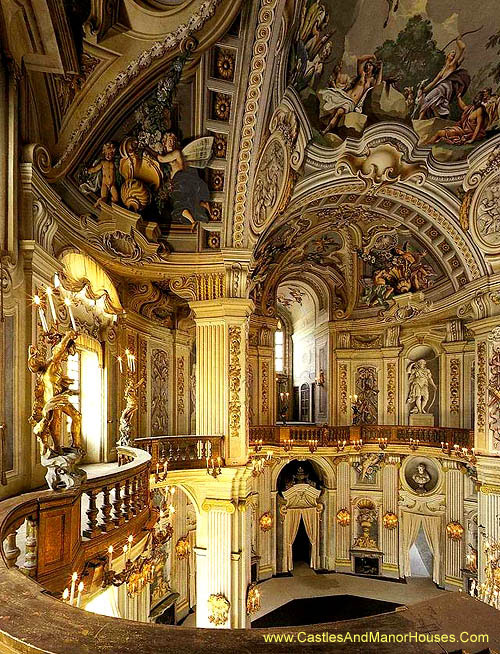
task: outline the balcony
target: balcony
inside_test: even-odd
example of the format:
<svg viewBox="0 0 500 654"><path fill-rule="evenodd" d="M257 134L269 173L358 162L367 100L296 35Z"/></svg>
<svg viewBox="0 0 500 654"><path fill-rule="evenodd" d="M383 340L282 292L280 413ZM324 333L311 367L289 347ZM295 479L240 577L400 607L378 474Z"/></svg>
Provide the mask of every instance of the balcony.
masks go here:
<svg viewBox="0 0 500 654"><path fill-rule="evenodd" d="M137 438L133 441L135 446L144 450L151 456L151 467L152 471L158 470L167 464L169 470L187 470L204 468L208 460L220 460L223 465L224 458L224 436L202 436L188 435L186 436L158 436L142 438Z"/></svg>

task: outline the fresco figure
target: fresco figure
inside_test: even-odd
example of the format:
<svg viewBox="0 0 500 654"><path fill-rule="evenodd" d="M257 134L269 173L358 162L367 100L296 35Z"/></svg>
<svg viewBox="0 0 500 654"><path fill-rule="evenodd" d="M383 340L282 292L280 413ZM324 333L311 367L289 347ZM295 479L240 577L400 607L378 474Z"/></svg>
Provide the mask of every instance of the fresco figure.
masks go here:
<svg viewBox="0 0 500 654"><path fill-rule="evenodd" d="M177 137L174 133L168 132L163 136L162 143L165 150L164 154L157 155L157 160L161 163L167 163L170 167L171 190L170 197L172 204L171 213L173 221L192 225L193 231L198 222L209 222L211 214L209 189L205 181L200 178L195 168L205 168L212 155L213 137L207 137L199 139L189 144L181 151Z"/></svg>
<svg viewBox="0 0 500 654"><path fill-rule="evenodd" d="M449 52L445 60L445 64L433 80L422 89L423 93L422 102L420 107L419 120L435 117L448 118L450 111L450 104L454 97L463 96L467 90L470 84L471 78L468 72L464 69L460 67L464 59L466 46L460 35L456 38L457 47Z"/></svg>
<svg viewBox="0 0 500 654"><path fill-rule="evenodd" d="M463 113L459 122L454 126L440 130L428 140L428 144L435 144L439 142L443 142L456 145L462 145L469 144L484 138L486 134L485 130L488 119L488 115L483 103L484 95L484 91L477 93L470 105L466 105L460 94L458 97L458 104Z"/></svg>
<svg viewBox="0 0 500 654"><path fill-rule="evenodd" d="M357 63L357 75L349 87L344 90L336 87L322 90L318 92L322 102L322 110L323 118L327 118L329 121L322 134L326 134L334 130L338 125L341 119L346 113L355 112L362 113L363 105L366 97L368 93L373 87L382 82L383 67L382 63L377 60L373 54L368 54L358 58Z"/></svg>

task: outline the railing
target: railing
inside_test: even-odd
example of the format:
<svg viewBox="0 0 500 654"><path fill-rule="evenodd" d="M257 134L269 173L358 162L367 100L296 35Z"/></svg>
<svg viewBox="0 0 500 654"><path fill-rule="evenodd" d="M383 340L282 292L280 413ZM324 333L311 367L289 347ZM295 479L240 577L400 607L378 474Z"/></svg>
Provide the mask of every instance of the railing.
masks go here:
<svg viewBox="0 0 500 654"><path fill-rule="evenodd" d="M362 439L364 443L378 443L380 439L387 439L388 444L409 444L411 440L418 440L421 445L441 447L442 443L448 444L449 449L458 444L461 447L473 448L474 442L474 434L472 430L455 428L399 426L378 425L342 426L328 426L273 425L269 426L250 426L250 444L279 444L291 440L298 444L302 443L306 444L311 440L317 441L318 446L334 446L338 443L354 441Z"/></svg>
<svg viewBox="0 0 500 654"><path fill-rule="evenodd" d="M50 591L57 593L61 592L72 572L81 570L89 559L105 553L109 545L126 539L129 534L138 535L152 518L149 497L149 478L151 458L146 452L134 448L118 447L119 454L131 458L131 462L120 467L110 466L110 471L103 474L93 474L90 466L87 480L78 488L64 492L38 491L6 500L0 504L0 534L1 554L8 568L18 567ZM18 540L18 534L22 534L24 538Z"/></svg>
<svg viewBox="0 0 500 654"><path fill-rule="evenodd" d="M196 469L203 468L206 464L207 459L224 459L224 436L196 436L190 435L188 436L159 436L135 439L134 446L144 449L151 455L151 465L153 471L167 462L169 470Z"/></svg>

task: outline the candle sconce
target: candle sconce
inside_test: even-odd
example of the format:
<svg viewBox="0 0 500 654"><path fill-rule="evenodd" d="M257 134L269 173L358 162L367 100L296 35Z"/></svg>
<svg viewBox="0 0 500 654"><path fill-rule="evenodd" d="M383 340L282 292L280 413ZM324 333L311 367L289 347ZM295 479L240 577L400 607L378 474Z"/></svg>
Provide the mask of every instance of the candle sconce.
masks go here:
<svg viewBox="0 0 500 654"><path fill-rule="evenodd" d="M309 450L311 453L312 454L317 451L318 447L318 440L316 439L312 439L308 441L308 444Z"/></svg>
<svg viewBox="0 0 500 654"><path fill-rule="evenodd" d="M261 439L257 439L259 440L254 441L253 445L255 453L261 452L263 444L263 440Z"/></svg>
<svg viewBox="0 0 500 654"><path fill-rule="evenodd" d="M418 449L419 445L419 439L416 439L410 438L409 444L409 448L413 451L415 451Z"/></svg>
<svg viewBox="0 0 500 654"><path fill-rule="evenodd" d="M352 445L355 451L359 451L362 449L363 443L362 439L360 439L352 441Z"/></svg>
<svg viewBox="0 0 500 654"><path fill-rule="evenodd" d="M293 448L293 439L288 439L283 442L284 451L286 452L290 452Z"/></svg>
<svg viewBox="0 0 500 654"><path fill-rule="evenodd" d="M388 439L386 438L378 438L378 445L381 450L385 450L387 448L388 444Z"/></svg>
<svg viewBox="0 0 500 654"><path fill-rule="evenodd" d="M289 392L280 392L279 396L280 400L280 412L279 410L281 420L283 425L286 425L286 421L289 407Z"/></svg>
<svg viewBox="0 0 500 654"><path fill-rule="evenodd" d="M338 440L337 441L336 445L337 451L337 453L343 452L346 446L347 441L345 440L342 441Z"/></svg>
<svg viewBox="0 0 500 654"><path fill-rule="evenodd" d="M221 473L222 460L221 457L216 457L211 458L207 457L206 462L207 470L207 474L208 474L216 479Z"/></svg>

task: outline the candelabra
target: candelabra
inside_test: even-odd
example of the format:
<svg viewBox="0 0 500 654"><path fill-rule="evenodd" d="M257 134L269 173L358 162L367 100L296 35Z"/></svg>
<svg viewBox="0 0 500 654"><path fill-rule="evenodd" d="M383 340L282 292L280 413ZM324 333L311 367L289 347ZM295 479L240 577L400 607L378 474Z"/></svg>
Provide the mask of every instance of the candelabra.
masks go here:
<svg viewBox="0 0 500 654"><path fill-rule="evenodd" d="M387 447L388 443L388 439L386 438L378 438L378 445L381 450L385 450Z"/></svg>
<svg viewBox="0 0 500 654"><path fill-rule="evenodd" d="M261 439L259 439L254 441L253 445L255 453L257 453L261 451L263 444L263 440Z"/></svg>
<svg viewBox="0 0 500 654"><path fill-rule="evenodd" d="M410 438L409 444L409 448L413 451L415 451L418 449L419 445L419 439L416 439Z"/></svg>
<svg viewBox="0 0 500 654"><path fill-rule="evenodd" d="M71 578L71 582L70 587L65 588L62 594L62 601L72 606L80 607L81 605L82 596L84 589L84 583L80 580L77 586L78 577L78 573L73 571ZM76 595L76 601L75 598L75 593Z"/></svg>
<svg viewBox="0 0 500 654"><path fill-rule="evenodd" d="M362 439L352 440L352 445L355 451L360 451L363 445L363 443Z"/></svg>
<svg viewBox="0 0 500 654"><path fill-rule="evenodd" d="M221 473L222 460L221 457L213 457L211 458L207 457L206 462L207 474L215 478L217 478Z"/></svg>
<svg viewBox="0 0 500 654"><path fill-rule="evenodd" d="M256 458L252 459L252 476L256 477L263 473L264 472L265 460L264 458Z"/></svg>
<svg viewBox="0 0 500 654"><path fill-rule="evenodd" d="M475 464L477 461L475 454L475 448L460 447L460 445L458 444L451 445L447 442L441 442L441 451L449 456L455 455L458 458L466 461L470 463Z"/></svg>
<svg viewBox="0 0 500 654"><path fill-rule="evenodd" d="M161 462L156 464L156 472L152 474L154 474L154 479L155 483L162 482L166 480L168 472L168 460L166 459Z"/></svg>
<svg viewBox="0 0 500 654"><path fill-rule="evenodd" d="M289 392L280 392L279 396L280 398L280 415L283 425L285 425L288 412L289 404Z"/></svg>
<svg viewBox="0 0 500 654"><path fill-rule="evenodd" d="M284 450L286 452L287 452L291 451L293 448L293 439L288 439L283 442Z"/></svg>
<svg viewBox="0 0 500 654"><path fill-rule="evenodd" d="M317 451L318 447L318 440L316 439L312 439L308 441L308 444L309 450L311 453L312 454Z"/></svg>
<svg viewBox="0 0 500 654"><path fill-rule="evenodd" d="M340 441L341 440L337 440L336 447L337 449L337 453L343 452L346 446L346 440Z"/></svg>

